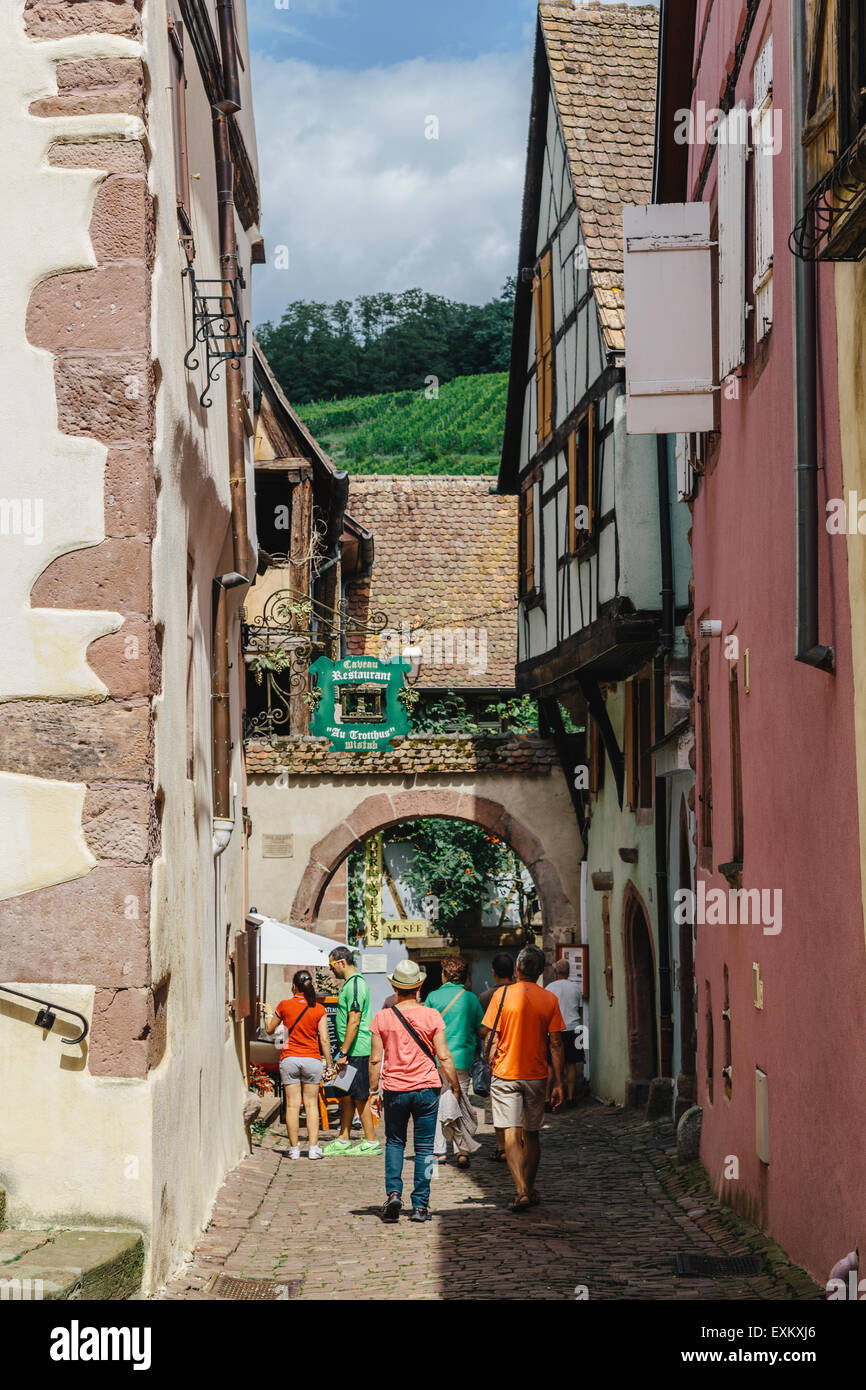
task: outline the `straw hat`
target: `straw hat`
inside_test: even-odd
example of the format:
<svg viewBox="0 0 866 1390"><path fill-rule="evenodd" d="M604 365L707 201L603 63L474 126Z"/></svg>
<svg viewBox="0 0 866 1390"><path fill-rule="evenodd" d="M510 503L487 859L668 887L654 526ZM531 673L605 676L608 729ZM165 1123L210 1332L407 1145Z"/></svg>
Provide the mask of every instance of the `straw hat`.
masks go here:
<svg viewBox="0 0 866 1390"><path fill-rule="evenodd" d="M414 961L407 960L399 963L391 974L387 977L396 989L410 990L421 985L426 980L426 971Z"/></svg>

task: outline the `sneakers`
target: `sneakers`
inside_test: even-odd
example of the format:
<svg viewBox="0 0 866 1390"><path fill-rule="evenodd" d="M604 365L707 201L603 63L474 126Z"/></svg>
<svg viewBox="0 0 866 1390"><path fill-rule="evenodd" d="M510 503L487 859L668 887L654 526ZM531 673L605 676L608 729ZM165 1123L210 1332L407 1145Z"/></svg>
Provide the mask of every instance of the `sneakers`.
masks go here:
<svg viewBox="0 0 866 1390"><path fill-rule="evenodd" d="M346 1152L346 1156L365 1156L381 1154L382 1150L379 1140L368 1141L364 1139L359 1144L351 1145Z"/></svg>
<svg viewBox="0 0 866 1390"><path fill-rule="evenodd" d="M317 1160L322 1159L323 1155L321 1147L317 1145L309 1147L308 1158L312 1160Z"/></svg>
<svg viewBox="0 0 866 1390"><path fill-rule="evenodd" d="M287 1152L287 1157L292 1160L296 1160L300 1158L300 1146L291 1146Z"/></svg>
<svg viewBox="0 0 866 1390"><path fill-rule="evenodd" d="M416 1223L422 1223L430 1220L430 1213L428 1208L424 1207L413 1208L409 1221Z"/></svg>
<svg viewBox="0 0 866 1390"><path fill-rule="evenodd" d="M392 1224L398 1220L401 1212L401 1196L395 1193L390 1193L387 1198L381 1210L381 1218L384 1223Z"/></svg>
<svg viewBox="0 0 866 1390"><path fill-rule="evenodd" d="M340 1139L335 1139L328 1144L322 1151L324 1156L343 1156L351 1150L352 1146L350 1141L344 1141Z"/></svg>

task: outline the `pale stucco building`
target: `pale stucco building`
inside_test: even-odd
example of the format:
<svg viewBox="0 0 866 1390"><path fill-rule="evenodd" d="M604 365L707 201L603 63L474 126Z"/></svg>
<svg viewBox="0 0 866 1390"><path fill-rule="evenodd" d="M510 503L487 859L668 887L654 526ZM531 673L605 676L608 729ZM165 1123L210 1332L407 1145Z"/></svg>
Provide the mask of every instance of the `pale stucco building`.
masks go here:
<svg viewBox="0 0 866 1390"><path fill-rule="evenodd" d="M2 164L8 218L0 277L2 307L0 566L5 597L0 750L0 982L58 1006L49 1031L33 1027L39 1005L0 989L0 1084L4 1109L0 1170L9 1224L138 1228L146 1239L145 1289L153 1289L195 1243L226 1170L248 1150L244 1125L245 877L239 614L256 563L251 443L250 267L262 255L244 0L125 0L109 5L13 0L0 9ZM209 363L203 343L184 361L207 311L219 314L208 347L234 359ZM82 1044L63 1044L80 1029L66 1007L82 1014L90 1029Z"/></svg>

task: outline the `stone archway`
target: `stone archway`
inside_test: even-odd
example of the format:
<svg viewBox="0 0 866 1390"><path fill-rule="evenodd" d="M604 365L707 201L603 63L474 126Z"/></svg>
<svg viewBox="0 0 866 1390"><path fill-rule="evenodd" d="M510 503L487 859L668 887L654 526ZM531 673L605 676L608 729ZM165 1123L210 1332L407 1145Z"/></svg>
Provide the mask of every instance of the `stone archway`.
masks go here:
<svg viewBox="0 0 866 1390"><path fill-rule="evenodd" d="M426 817L440 817L470 821L502 839L515 851L529 872L538 892L545 946L552 944L551 932L576 932L578 924L574 909L563 888L559 873L537 836L513 816L502 803L459 790L419 788L407 791L373 794L360 801L348 816L313 847L291 909L290 922L308 930L314 929L322 898L334 874L352 851L361 847L370 835L404 821Z"/></svg>
<svg viewBox="0 0 866 1390"><path fill-rule="evenodd" d="M629 1075L626 1085L625 1106L637 1108L647 1105L652 1080L658 1075L658 1043L654 952L650 921L644 902L630 881L626 886L623 907L623 946L626 974Z"/></svg>

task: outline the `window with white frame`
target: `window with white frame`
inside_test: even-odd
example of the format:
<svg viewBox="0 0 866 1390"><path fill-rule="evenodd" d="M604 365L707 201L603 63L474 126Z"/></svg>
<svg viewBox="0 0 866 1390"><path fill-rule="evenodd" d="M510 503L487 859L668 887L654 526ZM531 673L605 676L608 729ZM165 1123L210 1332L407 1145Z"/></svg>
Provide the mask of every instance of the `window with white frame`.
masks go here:
<svg viewBox="0 0 866 1390"><path fill-rule="evenodd" d="M755 259L753 285L756 341L761 342L771 330L773 319L773 166L774 152L772 83L773 46L772 35L761 50L754 68L754 102L752 119L754 156L754 195Z"/></svg>

